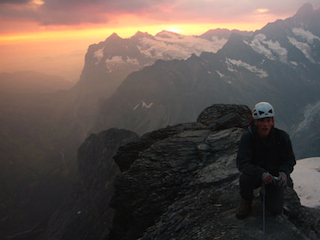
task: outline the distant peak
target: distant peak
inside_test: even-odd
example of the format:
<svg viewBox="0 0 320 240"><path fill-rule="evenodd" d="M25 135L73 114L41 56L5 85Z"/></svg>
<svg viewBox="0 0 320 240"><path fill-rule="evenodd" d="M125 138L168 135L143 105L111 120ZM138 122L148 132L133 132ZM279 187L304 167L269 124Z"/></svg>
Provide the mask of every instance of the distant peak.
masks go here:
<svg viewBox="0 0 320 240"><path fill-rule="evenodd" d="M120 36L116 33L114 33L107 38L109 39L120 39L118 38L122 39L120 38L122 37L118 37Z"/></svg>
<svg viewBox="0 0 320 240"><path fill-rule="evenodd" d="M132 38L138 38L138 39L146 37L149 38L153 38L153 36L146 32L142 33L144 32L138 31L136 33Z"/></svg>
<svg viewBox="0 0 320 240"><path fill-rule="evenodd" d="M312 4L308 3L305 3L297 12L295 15L296 16L306 16L312 14L313 10L313 8Z"/></svg>
<svg viewBox="0 0 320 240"><path fill-rule="evenodd" d="M211 29L204 33L204 34L219 33L228 33L231 31L229 29L223 28L217 28L215 29Z"/></svg>
<svg viewBox="0 0 320 240"><path fill-rule="evenodd" d="M110 35L105 41L105 43L116 43L122 41L120 40L124 40L116 33L114 33Z"/></svg>
<svg viewBox="0 0 320 240"><path fill-rule="evenodd" d="M173 32L166 30L162 30L162 31L156 34L156 36L161 37L169 37L171 35L172 37L172 35L176 36L180 36L180 34L178 33Z"/></svg>
<svg viewBox="0 0 320 240"><path fill-rule="evenodd" d="M134 36L138 36L146 34L142 32L140 32L142 31L137 31Z"/></svg>

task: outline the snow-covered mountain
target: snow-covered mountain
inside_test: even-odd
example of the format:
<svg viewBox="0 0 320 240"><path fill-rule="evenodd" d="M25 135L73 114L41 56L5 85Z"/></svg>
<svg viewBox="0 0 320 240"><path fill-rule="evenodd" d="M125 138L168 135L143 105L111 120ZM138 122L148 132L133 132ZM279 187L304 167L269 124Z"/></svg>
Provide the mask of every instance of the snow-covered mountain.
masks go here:
<svg viewBox="0 0 320 240"><path fill-rule="evenodd" d="M214 30L210 30L199 36L188 36L166 31L159 32L157 35L153 36L147 33L138 32L130 38L123 39L115 33L110 36L104 41L97 44L90 45L85 57L85 64L80 79L73 89L70 91L70 95L74 96L73 100L74 110L70 110L80 117L77 118L83 120L82 124L86 133L93 124L97 114L99 104L102 100L110 97L124 80L128 74L142 69L147 66L151 66L159 59L167 61L175 59L181 60L189 58L193 54L199 56L203 51L212 52L216 52L223 47L230 35L234 32L248 36L253 32L243 32L235 30L219 29Z"/></svg>
<svg viewBox="0 0 320 240"><path fill-rule="evenodd" d="M216 103L230 103L245 104L251 107L258 101L270 101L276 109L276 125L292 132L303 120L303 111L308 104L319 101L320 82L318 77L320 73L320 10L314 10L310 4L306 4L292 17L267 24L264 28L248 36L235 33L231 35L221 49L216 52L204 52L198 56L194 54L186 60L156 61L154 65L142 69L129 75L113 95L103 104L95 129L105 129L111 127L119 127L129 129L141 133L177 123L193 121L202 109ZM300 157L307 157L308 148L299 152ZM296 148L299 149L300 139L295 139Z"/></svg>
<svg viewBox="0 0 320 240"><path fill-rule="evenodd" d="M270 23L260 30L255 33L252 41L248 44L257 52L265 55L268 59L273 60L277 59L282 62L295 66L299 66L299 64L308 64L310 63L318 65L320 64L320 54L318 50L320 42L320 33L318 27L320 26L315 26L320 19L319 9L314 11L310 4L305 4L293 17L285 20L279 20L273 23Z"/></svg>
<svg viewBox="0 0 320 240"><path fill-rule="evenodd" d="M237 32L244 35L248 35L253 34L250 32L232 31L224 29L215 29L207 32L199 36L195 36L183 35L167 31L160 32L154 36L147 33L138 32L130 38L123 39L115 33L102 42L90 46L86 55L84 68L78 85L84 85L91 88L98 85L98 89L103 89L103 97L109 96L120 85L123 80L129 73L142 69L143 67L152 65L156 60L163 59L161 60L185 59L189 58L193 53L198 56L203 52L217 52L227 41L232 32Z"/></svg>
<svg viewBox="0 0 320 240"><path fill-rule="evenodd" d="M105 65L107 72L113 72L128 65L139 65L140 68L152 64L159 59L167 60L178 59L184 59L188 58L193 54L200 55L203 51L216 52L227 42L227 38L218 39L220 38L212 36L210 40L199 37L191 36L184 36L176 33L165 31L163 31L154 36L154 37L146 33L139 32L134 36L128 40L128 45L133 44L138 49L140 54L135 55L128 52L118 53L111 55L108 51L108 47L104 46L94 52L95 65L99 65L100 61L105 61L101 64ZM112 35L111 38L117 38L117 35ZM129 45L125 47L129 50Z"/></svg>

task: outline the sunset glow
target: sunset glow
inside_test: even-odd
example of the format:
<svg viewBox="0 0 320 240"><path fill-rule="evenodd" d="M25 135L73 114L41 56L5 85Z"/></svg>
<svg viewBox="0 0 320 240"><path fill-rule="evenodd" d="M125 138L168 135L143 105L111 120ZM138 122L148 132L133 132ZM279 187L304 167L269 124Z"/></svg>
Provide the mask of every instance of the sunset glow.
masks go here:
<svg viewBox="0 0 320 240"><path fill-rule="evenodd" d="M268 9L257 9L257 12L260 13L265 13L269 11Z"/></svg>
<svg viewBox="0 0 320 240"><path fill-rule="evenodd" d="M304 4L304 0L284 0L276 4L271 1L267 2L260 0L249 3L245 1L213 1L202 0L198 1L164 0L154 2L145 0L135 3L128 1L95 1L83 0L78 3L59 0L55 1L45 0L22 0L18 1L0 1L0 72L6 71L29 70L45 71L50 74L55 73L74 81L78 78L84 63L84 56L89 45L103 41L113 33L117 33L121 38L128 38L132 36L138 31L145 32L154 35L164 30L186 35L200 35L211 29L224 28L231 30L236 29L244 31L254 31L263 28L267 23L293 16L300 7ZM319 8L320 4L318 0L310 0L314 8ZM61 63L72 67L67 67ZM54 64L58 64L59 68Z"/></svg>

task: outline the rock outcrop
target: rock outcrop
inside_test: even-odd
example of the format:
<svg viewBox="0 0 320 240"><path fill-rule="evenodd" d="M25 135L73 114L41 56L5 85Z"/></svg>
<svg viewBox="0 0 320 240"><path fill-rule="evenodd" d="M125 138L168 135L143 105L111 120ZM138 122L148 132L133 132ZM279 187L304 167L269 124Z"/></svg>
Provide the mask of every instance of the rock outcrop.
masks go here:
<svg viewBox="0 0 320 240"><path fill-rule="evenodd" d="M199 116L196 122L187 123L170 126L139 136L131 131L115 129L111 129L89 136L78 150L78 169L77 182L67 203L52 216L47 227L46 235L39 239L54 240L74 239L83 240L128 240L205 239L241 239L245 240L256 239L263 239L263 218L262 203L257 189L251 216L244 220L236 220L235 211L239 201L239 188L238 184L239 172L236 168L235 161L239 141L248 124L250 110L247 106L219 104L205 109ZM295 240L320 238L319 210L302 207L295 191L287 187L284 213L276 218L266 214L266 239L288 239Z"/></svg>
<svg viewBox="0 0 320 240"><path fill-rule="evenodd" d="M114 181L114 194L110 204L115 210L113 225L107 239L111 240L130 239L162 239L263 239L263 215L261 199L258 188L251 216L244 220L235 219L235 210L239 201L238 171L235 162L238 144L248 122L249 108L245 106L220 104L207 108L200 115L197 122L176 125L168 127L143 135L140 140L120 147L114 158L122 172ZM266 239L320 239L319 211L315 209L309 209L301 205L298 196L292 188L287 188L284 214L274 217L266 213Z"/></svg>

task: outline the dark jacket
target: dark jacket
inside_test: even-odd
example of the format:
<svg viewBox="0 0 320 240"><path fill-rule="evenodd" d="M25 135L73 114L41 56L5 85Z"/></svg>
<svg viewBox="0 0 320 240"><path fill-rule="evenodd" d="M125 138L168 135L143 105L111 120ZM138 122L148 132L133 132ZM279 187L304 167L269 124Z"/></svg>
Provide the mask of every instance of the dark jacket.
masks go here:
<svg viewBox="0 0 320 240"><path fill-rule="evenodd" d="M270 132L269 136L266 138L261 138L258 134L256 128L252 128L252 131L249 131L243 134L240 143L236 160L237 166L240 172L247 174L251 176L261 177L262 173L267 171L274 176L278 176L280 172L285 172L288 177L293 170L293 168L296 163L295 157L293 152L292 147L291 141L289 135L285 132L279 129L273 127Z"/></svg>

